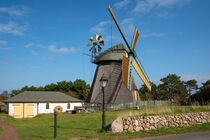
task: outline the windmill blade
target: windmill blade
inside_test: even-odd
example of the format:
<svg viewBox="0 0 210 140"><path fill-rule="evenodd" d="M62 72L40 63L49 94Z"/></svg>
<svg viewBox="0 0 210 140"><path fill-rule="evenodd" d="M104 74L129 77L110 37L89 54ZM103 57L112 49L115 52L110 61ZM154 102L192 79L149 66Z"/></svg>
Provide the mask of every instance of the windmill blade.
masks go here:
<svg viewBox="0 0 210 140"><path fill-rule="evenodd" d="M139 76L144 83L148 89L150 92L151 90L151 86L150 81L146 73L145 73L143 68L137 57L135 57L133 62L132 63L133 66Z"/></svg>
<svg viewBox="0 0 210 140"><path fill-rule="evenodd" d="M108 9L118 29L119 29L120 33L123 38L123 39L125 42L127 46L130 51L130 52L134 52L133 51L129 45L123 33L122 32L122 31L118 23L113 11L110 5L109 4L109 8Z"/></svg>
<svg viewBox="0 0 210 140"><path fill-rule="evenodd" d="M88 39L92 42L94 39L95 38L91 37Z"/></svg>
<svg viewBox="0 0 210 140"><path fill-rule="evenodd" d="M100 52L102 48L101 49L100 45L97 45L98 49L99 53Z"/></svg>
<svg viewBox="0 0 210 140"><path fill-rule="evenodd" d="M100 41L99 44L102 46L104 46L104 41Z"/></svg>
<svg viewBox="0 0 210 140"><path fill-rule="evenodd" d="M91 46L92 44L93 43L88 43L87 46Z"/></svg>
<svg viewBox="0 0 210 140"><path fill-rule="evenodd" d="M97 44L97 42L93 42L93 45L96 46Z"/></svg>
<svg viewBox="0 0 210 140"><path fill-rule="evenodd" d="M128 66L129 62L129 61L128 57L124 56L123 55L122 66L122 76L123 82L126 86L127 88L128 82L128 68L129 64Z"/></svg>
<svg viewBox="0 0 210 140"><path fill-rule="evenodd" d="M132 50L134 50L136 45L137 40L139 36L139 33L137 28L136 27L134 34L131 46Z"/></svg>
<svg viewBox="0 0 210 140"><path fill-rule="evenodd" d="M99 35L95 34L94 37L95 40L98 40Z"/></svg>
<svg viewBox="0 0 210 140"><path fill-rule="evenodd" d="M101 35L98 37L98 41L102 41L104 39Z"/></svg>
<svg viewBox="0 0 210 140"><path fill-rule="evenodd" d="M94 49L94 53L98 52L97 51L95 46Z"/></svg>
<svg viewBox="0 0 210 140"><path fill-rule="evenodd" d="M95 47L93 46L88 50L90 51Z"/></svg>

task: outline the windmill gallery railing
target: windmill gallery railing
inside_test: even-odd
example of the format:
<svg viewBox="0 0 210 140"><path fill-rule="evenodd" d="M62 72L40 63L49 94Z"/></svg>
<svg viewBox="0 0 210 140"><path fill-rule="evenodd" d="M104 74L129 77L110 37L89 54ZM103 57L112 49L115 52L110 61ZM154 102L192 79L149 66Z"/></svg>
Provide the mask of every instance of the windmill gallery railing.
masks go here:
<svg viewBox="0 0 210 140"><path fill-rule="evenodd" d="M161 105L168 105L172 103L168 100L152 100L150 101L143 101L137 102L133 103L135 102L120 104L107 104L106 106L106 110L118 110L123 109L134 108L138 106L146 106ZM98 111L102 109L102 108L101 104L89 104L85 105L85 110L96 111Z"/></svg>

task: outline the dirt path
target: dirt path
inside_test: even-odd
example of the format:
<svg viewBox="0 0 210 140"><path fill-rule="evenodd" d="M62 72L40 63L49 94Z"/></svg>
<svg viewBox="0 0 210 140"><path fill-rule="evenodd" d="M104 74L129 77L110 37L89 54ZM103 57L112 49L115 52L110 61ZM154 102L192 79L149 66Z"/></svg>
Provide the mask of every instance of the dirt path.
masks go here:
<svg viewBox="0 0 210 140"><path fill-rule="evenodd" d="M1 119L0 120L0 125L3 129L3 131L1 135L0 136L0 140L18 140L18 133L17 129L12 126L8 125L6 122Z"/></svg>

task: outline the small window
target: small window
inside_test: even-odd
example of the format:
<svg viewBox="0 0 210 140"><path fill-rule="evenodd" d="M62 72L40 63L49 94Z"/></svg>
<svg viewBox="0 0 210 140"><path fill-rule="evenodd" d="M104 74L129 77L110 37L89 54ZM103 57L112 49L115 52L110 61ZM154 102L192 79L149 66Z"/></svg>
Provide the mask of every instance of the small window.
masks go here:
<svg viewBox="0 0 210 140"><path fill-rule="evenodd" d="M49 109L49 103L46 104L46 109Z"/></svg>
<svg viewBox="0 0 210 140"><path fill-rule="evenodd" d="M70 109L70 103L67 104L67 109Z"/></svg>

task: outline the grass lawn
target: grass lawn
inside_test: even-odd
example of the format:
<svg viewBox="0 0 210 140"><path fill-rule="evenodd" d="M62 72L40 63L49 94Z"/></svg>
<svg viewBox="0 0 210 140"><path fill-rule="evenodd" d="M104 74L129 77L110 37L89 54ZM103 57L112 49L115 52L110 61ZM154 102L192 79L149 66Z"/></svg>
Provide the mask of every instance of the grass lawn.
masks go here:
<svg viewBox="0 0 210 140"><path fill-rule="evenodd" d="M3 129L0 125L0 135L3 131Z"/></svg>
<svg viewBox="0 0 210 140"><path fill-rule="evenodd" d="M188 127L168 128L163 128L155 130L147 131L142 131L130 133L117 133L115 134L107 132L101 132L102 116L102 112L95 112L97 113L75 114L68 114L62 113L58 114L58 135L57 139L66 139L75 137L79 137L79 138L83 137L84 139L89 138L100 138L115 139L123 138L151 136L178 133L190 132L195 131L199 131L210 130L210 123L201 124ZM7 114L0 114L0 118L6 121L7 123L12 125L18 129L20 139L27 140L43 139L47 140L49 139L53 139L53 134L54 124L53 122L54 118L54 114L46 114L40 115L32 119L18 120L8 116ZM121 116L145 115L163 114L180 113L193 112L210 111L210 106L149 106L145 107L142 107L138 110L133 109L117 111L106 111L106 122L108 126L116 117Z"/></svg>

